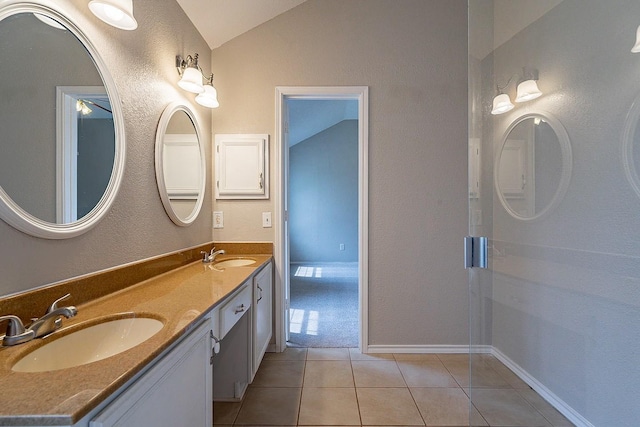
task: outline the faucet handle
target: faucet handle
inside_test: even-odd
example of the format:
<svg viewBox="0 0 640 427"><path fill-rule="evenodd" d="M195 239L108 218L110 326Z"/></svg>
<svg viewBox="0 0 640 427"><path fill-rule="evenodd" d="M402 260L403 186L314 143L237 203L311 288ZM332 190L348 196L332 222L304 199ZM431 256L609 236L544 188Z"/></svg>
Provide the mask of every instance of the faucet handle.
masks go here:
<svg viewBox="0 0 640 427"><path fill-rule="evenodd" d="M62 301L67 299L72 295L69 293L59 298L52 303L49 308L48 308L46 313L49 313L58 309L58 304Z"/></svg>
<svg viewBox="0 0 640 427"><path fill-rule="evenodd" d="M8 320L7 328L6 332L6 336L14 336L22 334L25 332L25 328L20 318L14 315L5 315L0 317L0 321Z"/></svg>

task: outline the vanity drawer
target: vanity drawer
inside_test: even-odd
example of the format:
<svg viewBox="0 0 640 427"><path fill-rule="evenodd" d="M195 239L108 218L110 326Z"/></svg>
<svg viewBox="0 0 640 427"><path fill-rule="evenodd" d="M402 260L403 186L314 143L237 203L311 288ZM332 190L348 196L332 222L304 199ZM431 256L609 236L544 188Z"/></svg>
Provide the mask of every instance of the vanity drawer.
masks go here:
<svg viewBox="0 0 640 427"><path fill-rule="evenodd" d="M223 305L220 310L220 339L223 339L227 333L250 308L252 299L251 287L245 284L243 289L228 302Z"/></svg>

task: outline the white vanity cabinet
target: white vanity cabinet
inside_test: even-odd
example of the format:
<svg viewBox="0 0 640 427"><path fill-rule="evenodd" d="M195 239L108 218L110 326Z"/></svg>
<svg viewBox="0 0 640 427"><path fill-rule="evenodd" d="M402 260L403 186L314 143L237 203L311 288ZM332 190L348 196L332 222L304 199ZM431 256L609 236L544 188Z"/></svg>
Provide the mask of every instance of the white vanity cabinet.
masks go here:
<svg viewBox="0 0 640 427"><path fill-rule="evenodd" d="M252 371L251 378L253 380L271 340L272 334L272 264L268 263L259 273L254 276L253 283L253 344Z"/></svg>
<svg viewBox="0 0 640 427"><path fill-rule="evenodd" d="M207 319L171 350L89 422L89 427L128 427L151 426L157 427L194 426L211 426L213 422L212 395L211 346L211 321Z"/></svg>
<svg viewBox="0 0 640 427"><path fill-rule="evenodd" d="M220 352L213 357L213 400L220 401L240 401L252 379L251 375L252 311L252 293L251 278L243 283L235 293L229 297L219 307Z"/></svg>

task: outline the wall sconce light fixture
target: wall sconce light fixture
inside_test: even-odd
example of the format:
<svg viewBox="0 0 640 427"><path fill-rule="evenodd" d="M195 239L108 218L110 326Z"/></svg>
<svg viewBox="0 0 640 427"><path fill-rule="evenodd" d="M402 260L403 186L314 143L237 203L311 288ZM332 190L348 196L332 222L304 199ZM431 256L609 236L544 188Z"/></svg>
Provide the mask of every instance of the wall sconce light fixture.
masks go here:
<svg viewBox="0 0 640 427"><path fill-rule="evenodd" d="M189 92L198 94L195 99L198 104L210 108L215 108L219 107L219 103L217 99L217 91L213 85L213 74L205 76L198 63L198 53L193 56L189 55L183 59L180 55L176 56L176 67L181 78L177 83L181 88ZM205 80L203 85L203 79Z"/></svg>
<svg viewBox="0 0 640 427"><path fill-rule="evenodd" d="M538 87L536 82L538 79L538 74L537 70L532 70L528 72L523 68L523 76L517 86L515 102L520 103L532 100L539 97L543 94ZM493 100L493 106L491 114L496 115L502 114L512 110L515 106L511 101L508 95L503 92L515 78L520 76L516 74L517 75L512 76L504 86L497 85L497 89L498 95L495 96Z"/></svg>
<svg viewBox="0 0 640 427"><path fill-rule="evenodd" d="M632 53L640 53L640 26L639 26L636 31L636 40L635 44L631 50Z"/></svg>
<svg viewBox="0 0 640 427"><path fill-rule="evenodd" d="M133 15L133 0L91 0L89 3L89 7L93 14L106 23L120 29L127 30L135 30L138 24Z"/></svg>

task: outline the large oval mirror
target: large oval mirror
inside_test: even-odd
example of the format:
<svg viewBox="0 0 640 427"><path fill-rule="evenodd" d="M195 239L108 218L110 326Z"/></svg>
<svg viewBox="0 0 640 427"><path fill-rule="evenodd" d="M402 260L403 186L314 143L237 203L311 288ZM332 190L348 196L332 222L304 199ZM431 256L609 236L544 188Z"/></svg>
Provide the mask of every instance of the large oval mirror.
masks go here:
<svg viewBox="0 0 640 427"><path fill-rule="evenodd" d="M200 136L200 132L193 112L185 105L178 103L172 103L164 110L159 123L156 138L156 162L156 175L159 191L165 210L174 223L181 226L188 226L197 218L203 202L206 180L206 167L204 147Z"/></svg>
<svg viewBox="0 0 640 427"><path fill-rule="evenodd" d="M44 6L21 2L0 7L0 73L1 77L0 122L2 133L0 145L0 217L14 227L33 236L56 239L73 237L90 229L105 215L117 192L124 168L124 132L120 102L106 67L89 40L73 21L54 10Z"/></svg>
<svg viewBox="0 0 640 427"><path fill-rule="evenodd" d="M570 142L566 131L559 121L548 114L532 113L519 117L508 128L502 140L496 157L494 178L497 195L505 209L514 217L521 220L536 220L546 215L560 203L568 187L572 166L572 158Z"/></svg>

